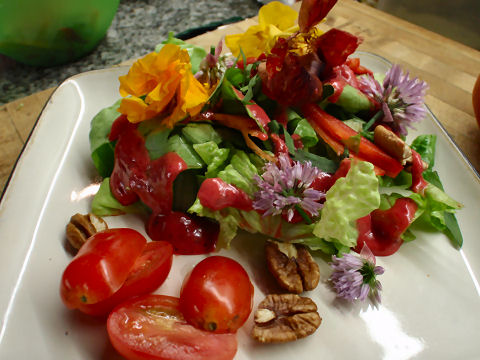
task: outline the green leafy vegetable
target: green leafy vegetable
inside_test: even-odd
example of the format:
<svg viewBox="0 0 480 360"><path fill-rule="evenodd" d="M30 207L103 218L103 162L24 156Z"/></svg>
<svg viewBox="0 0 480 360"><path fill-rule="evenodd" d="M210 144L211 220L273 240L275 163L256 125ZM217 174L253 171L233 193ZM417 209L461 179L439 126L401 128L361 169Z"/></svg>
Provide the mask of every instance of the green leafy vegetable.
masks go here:
<svg viewBox="0 0 480 360"><path fill-rule="evenodd" d="M186 163L189 168L201 168L205 165L201 158L197 154L194 150L191 144L188 143L182 136L178 135L172 135L168 140L168 151L173 151L177 153Z"/></svg>
<svg viewBox="0 0 480 360"><path fill-rule="evenodd" d="M356 244L358 233L357 233L355 221L379 207L380 203L380 195L378 189L378 181L371 163L360 161L353 162L351 167L345 178L339 178L326 194L326 201L322 211L320 220L315 224L314 235L327 241L333 242L345 247L354 247Z"/></svg>
<svg viewBox="0 0 480 360"><path fill-rule="evenodd" d="M222 142L222 138L214 129L210 124L202 123L190 123L182 129L182 133L185 139L193 144L199 144L207 142L212 141L218 144Z"/></svg>
<svg viewBox="0 0 480 360"><path fill-rule="evenodd" d="M231 149L225 148L219 148L217 144L213 141L209 141L201 144L193 144L193 148L202 159L207 165L207 170L205 174L206 178L216 177L218 173L221 169L227 160Z"/></svg>
<svg viewBox="0 0 480 360"><path fill-rule="evenodd" d="M92 159L95 166L100 175L103 177L109 176L113 170L114 158L114 147L108 138L113 122L121 115L117 110L119 107L121 99L109 107L102 109L99 113L95 115L91 122L91 126L89 134L90 147Z"/></svg>
<svg viewBox="0 0 480 360"><path fill-rule="evenodd" d="M311 126L307 120L302 118L298 123L295 129L294 134L295 134L299 135L303 144L305 148L309 148L317 144L318 142L318 138L316 134L314 129Z"/></svg>
<svg viewBox="0 0 480 360"><path fill-rule="evenodd" d="M98 191L94 197L91 205L93 213L98 216L106 216L119 215L127 213L141 213L146 211L146 207L140 202L138 202L128 206L123 206L116 200L111 192L110 187L110 178L105 178L102 182Z"/></svg>
<svg viewBox="0 0 480 360"><path fill-rule="evenodd" d="M170 150L168 144L168 137L171 132L171 129L161 128L151 132L146 136L145 141L145 145L149 153L150 158L153 160L159 158Z"/></svg>
<svg viewBox="0 0 480 360"><path fill-rule="evenodd" d="M347 84L344 88L335 104L343 108L346 112L353 113L357 113L364 110L368 110L372 107L370 101L366 95L361 92L357 89Z"/></svg>

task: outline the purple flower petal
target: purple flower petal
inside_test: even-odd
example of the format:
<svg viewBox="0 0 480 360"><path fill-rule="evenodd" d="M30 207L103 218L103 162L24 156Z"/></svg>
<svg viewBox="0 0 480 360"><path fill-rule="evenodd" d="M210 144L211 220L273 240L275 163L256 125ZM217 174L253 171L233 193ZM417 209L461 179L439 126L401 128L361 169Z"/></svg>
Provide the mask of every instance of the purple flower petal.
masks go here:
<svg viewBox="0 0 480 360"><path fill-rule="evenodd" d="M351 301L358 300L365 300L369 294L380 303L380 293L382 286L375 276L383 274L384 270L382 266L375 266L376 261L374 255L367 246L364 246L359 256L351 254L343 254L343 257L332 256L332 261L330 264L333 270L330 279L337 293L338 297Z"/></svg>
<svg viewBox="0 0 480 360"><path fill-rule="evenodd" d="M265 211L264 216L281 214L284 210L289 221L293 219L295 206L299 206L305 211L312 216L318 216L319 211L323 205L320 201L325 198L325 194L312 188L311 185L320 173L319 169L312 166L310 162L306 162L302 163L294 161L292 162L287 155L280 155L278 158L278 163L269 162L264 167L264 173L260 176L255 176L254 180L259 189L254 195L254 200L253 205L254 209Z"/></svg>
<svg viewBox="0 0 480 360"><path fill-rule="evenodd" d="M403 73L402 69L397 65L393 65L386 74L382 85L370 75L363 76L358 79L362 90L365 94L371 97L381 104L382 110L384 114L382 121L388 124L393 130L401 135L407 135L407 128L414 128L413 124L419 122L425 117L426 111L424 104L424 98L429 85L417 78L410 79L409 73Z"/></svg>

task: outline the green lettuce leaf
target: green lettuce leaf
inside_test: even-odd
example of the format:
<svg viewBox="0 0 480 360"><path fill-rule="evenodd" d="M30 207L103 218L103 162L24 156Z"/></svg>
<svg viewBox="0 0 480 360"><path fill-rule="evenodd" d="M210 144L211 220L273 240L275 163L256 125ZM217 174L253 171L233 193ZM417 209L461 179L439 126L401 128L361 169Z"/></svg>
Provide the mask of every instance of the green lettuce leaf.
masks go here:
<svg viewBox="0 0 480 360"><path fill-rule="evenodd" d="M150 159L154 160L160 157L169 151L168 138L171 132L171 129L165 128L160 128L150 132L145 139L145 146L149 153Z"/></svg>
<svg viewBox="0 0 480 360"><path fill-rule="evenodd" d="M180 135L172 135L168 140L168 152L172 151L177 153L187 164L188 168L192 169L198 169L204 167L204 163L194 150L191 144L190 144Z"/></svg>
<svg viewBox="0 0 480 360"><path fill-rule="evenodd" d="M270 216L264 217L255 211L245 211L232 208L228 208L218 211L212 211L202 206L198 198L189 210L189 212L216 220L220 226L219 236L217 246L220 248L228 248L231 242L237 234L239 229L247 231L251 233L260 233L270 238L282 241L303 244L310 247L313 250L320 250L328 254L334 254L337 252L336 248L329 243L313 235L313 224L308 225L303 223L295 224L291 224L285 221L279 216Z"/></svg>
<svg viewBox="0 0 480 360"><path fill-rule="evenodd" d="M306 119L301 119L298 123L295 129L294 134L295 134L299 135L303 144L305 148L308 148L313 146L317 144L318 140L318 138L314 130Z"/></svg>
<svg viewBox="0 0 480 360"><path fill-rule="evenodd" d="M412 142L411 147L420 154L423 160L428 163L429 167L423 173L424 179L429 182L424 192L425 195L423 204L418 205L424 209L422 216L419 220L431 225L435 229L444 233L451 241L455 247L460 248L463 244L463 238L456 218L454 214L455 211L464 207L445 193L438 173L433 169L435 157L436 139L436 135L420 135Z"/></svg>
<svg viewBox="0 0 480 360"><path fill-rule="evenodd" d="M252 195L256 190L256 186L253 180L254 176L258 173L258 169L250 160L249 156L244 151L236 150L229 163L223 170L219 172L217 176L226 182L234 185L246 192L247 194Z"/></svg>
<svg viewBox="0 0 480 360"><path fill-rule="evenodd" d="M186 140L193 144L199 144L211 141L215 142L217 144L221 144L222 140L221 136L217 133L211 125L206 123L190 123L182 129L182 134Z"/></svg>
<svg viewBox="0 0 480 360"><path fill-rule="evenodd" d="M114 145L110 142L108 138L112 124L117 119L120 114L117 110L119 107L121 99L109 107L103 109L95 115L91 122L89 136L91 156L94 164L99 174L103 177L109 176L113 170L114 160Z"/></svg>
<svg viewBox="0 0 480 360"><path fill-rule="evenodd" d="M345 85L344 89L335 104L341 107L349 113L355 113L359 112L363 110L369 110L372 106L370 101L367 96L357 89L349 85Z"/></svg>
<svg viewBox="0 0 480 360"><path fill-rule="evenodd" d="M320 220L315 225L313 234L327 241L333 242L345 247L355 247L358 234L355 221L379 207L380 203L380 196L378 188L378 181L371 163L361 161L353 162L346 177L338 179L326 194L326 201L322 211Z"/></svg>
<svg viewBox="0 0 480 360"><path fill-rule="evenodd" d="M109 182L111 178L105 178L102 182L98 191L95 195L91 204L92 212L93 213L98 216L106 216L119 215L127 213L141 213L147 211L145 206L140 201L128 206L124 206L117 201L111 192Z"/></svg>
<svg viewBox="0 0 480 360"><path fill-rule="evenodd" d="M229 157L230 149L224 148L219 148L217 144L213 141L209 141L204 143L198 144L193 144L193 148L202 159L207 165L207 170L205 176L208 178L216 177L218 173L222 168L225 163Z"/></svg>

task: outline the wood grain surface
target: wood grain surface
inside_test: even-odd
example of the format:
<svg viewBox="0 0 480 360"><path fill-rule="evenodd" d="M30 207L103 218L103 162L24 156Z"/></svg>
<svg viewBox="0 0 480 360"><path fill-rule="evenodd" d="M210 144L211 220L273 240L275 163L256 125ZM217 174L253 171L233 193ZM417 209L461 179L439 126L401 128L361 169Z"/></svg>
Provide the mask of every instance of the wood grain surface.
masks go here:
<svg viewBox="0 0 480 360"><path fill-rule="evenodd" d="M334 27L351 32L364 40L358 49L378 54L393 62L401 64L413 75L427 81L430 87L426 99L427 104L468 159L476 170L480 172L480 131L475 120L472 103L472 90L476 79L480 72L480 52L464 45L353 0L340 0L320 26L324 30ZM0 107L0 189L3 189L23 146L44 106L54 89L48 89ZM250 19L223 27L188 41L208 48L226 34L230 34L243 32L251 25L256 23L256 19Z"/></svg>

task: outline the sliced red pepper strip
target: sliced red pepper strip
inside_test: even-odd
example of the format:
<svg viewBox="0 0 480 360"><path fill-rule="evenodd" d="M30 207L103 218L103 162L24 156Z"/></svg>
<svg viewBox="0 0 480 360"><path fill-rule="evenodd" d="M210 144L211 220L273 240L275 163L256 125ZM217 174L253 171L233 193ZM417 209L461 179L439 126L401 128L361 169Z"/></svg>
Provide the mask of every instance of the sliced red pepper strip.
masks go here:
<svg viewBox="0 0 480 360"><path fill-rule="evenodd" d="M337 143L347 140L353 136L359 135L356 131L352 129L339 120L327 113L316 104L310 103L302 107L304 115L315 130L321 129L323 134L327 135L330 141L333 139ZM403 168L400 162L387 154L367 139L362 136L358 150L353 156L367 161L384 170L386 175L395 178ZM339 147L335 148L326 140L324 140L338 152ZM317 132L321 137L321 134Z"/></svg>
<svg viewBox="0 0 480 360"><path fill-rule="evenodd" d="M309 121L310 124L315 131L323 140L326 143L333 149L338 156L340 156L344 152L345 148L343 144L336 140L327 133L319 126L315 123ZM376 176L383 176L387 172L381 168L380 168L373 163ZM349 156L358 160L363 161L370 161L363 158L354 153L350 153Z"/></svg>
<svg viewBox="0 0 480 360"><path fill-rule="evenodd" d="M245 105L245 109L246 109L249 116L256 121L260 128L264 131L265 126L270 122L270 119L264 110L259 105L252 101L251 100L249 104ZM237 89L232 85L232 89L240 101L245 97L241 91Z"/></svg>

